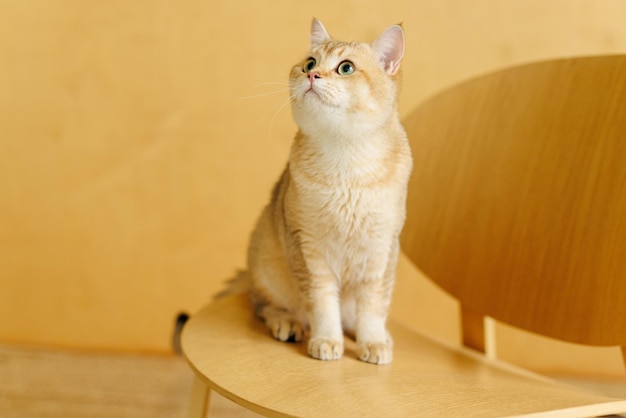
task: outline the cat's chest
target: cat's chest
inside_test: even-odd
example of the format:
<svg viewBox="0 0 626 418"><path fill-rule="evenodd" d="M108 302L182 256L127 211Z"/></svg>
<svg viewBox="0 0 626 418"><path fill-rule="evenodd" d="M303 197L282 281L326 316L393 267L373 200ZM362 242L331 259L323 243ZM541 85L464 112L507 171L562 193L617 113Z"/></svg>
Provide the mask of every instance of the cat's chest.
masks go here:
<svg viewBox="0 0 626 418"><path fill-rule="evenodd" d="M350 229L350 232L355 233L370 225L376 218L376 214L381 207L375 204L377 200L375 191L357 188L341 187L337 187L326 190L319 190L311 196L311 214L317 214L317 218L323 222L326 221L331 225L339 229L346 228Z"/></svg>
<svg viewBox="0 0 626 418"><path fill-rule="evenodd" d="M388 190L380 190L345 188L336 187L331 190L318 190L314 193L309 193L300 203L300 210L292 226L299 231L303 252L309 254L318 254L335 276L347 282L357 280L367 272L378 277L384 272L389 248L398 232L403 215Z"/></svg>
<svg viewBox="0 0 626 418"><path fill-rule="evenodd" d="M405 177L402 164L386 159L383 150L380 146L370 146L373 140L358 149L346 147L336 147L334 154L329 147L305 149L296 147L290 159L290 171L291 181L287 197L289 201L287 205L294 213L293 219L296 229L309 232L313 240L334 240L344 242L351 239L393 234L403 219L403 190L405 190Z"/></svg>
<svg viewBox="0 0 626 418"><path fill-rule="evenodd" d="M396 199L392 190L388 187L375 187L365 188L346 185L337 185L330 187L314 184L308 184L300 187L299 191L295 193L294 206L298 208L297 218L301 228L307 230L319 239L323 237L332 240L345 240L379 233L382 230L391 228L397 210Z"/></svg>

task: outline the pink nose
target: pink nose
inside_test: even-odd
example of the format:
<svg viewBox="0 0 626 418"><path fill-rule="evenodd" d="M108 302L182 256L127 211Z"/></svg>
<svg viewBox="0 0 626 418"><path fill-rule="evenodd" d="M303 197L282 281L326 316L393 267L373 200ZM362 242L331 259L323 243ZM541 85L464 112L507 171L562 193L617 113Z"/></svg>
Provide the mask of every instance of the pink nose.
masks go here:
<svg viewBox="0 0 626 418"><path fill-rule="evenodd" d="M316 72L309 72L308 75L310 82L313 83L314 79L318 79L322 78L318 71L314 71Z"/></svg>

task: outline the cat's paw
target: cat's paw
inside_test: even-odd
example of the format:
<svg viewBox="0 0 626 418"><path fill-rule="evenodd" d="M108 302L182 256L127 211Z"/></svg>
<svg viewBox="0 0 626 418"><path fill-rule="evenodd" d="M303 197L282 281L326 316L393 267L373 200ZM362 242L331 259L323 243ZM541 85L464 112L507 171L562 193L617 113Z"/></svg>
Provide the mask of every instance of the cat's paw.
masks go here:
<svg viewBox="0 0 626 418"><path fill-rule="evenodd" d="M308 352L311 357L321 360L337 360L342 357L344 348L343 345L343 341L341 341L323 338L312 338L308 344Z"/></svg>
<svg viewBox="0 0 626 418"><path fill-rule="evenodd" d="M387 364L391 363L393 357L392 352L392 344L389 342L372 342L370 343L358 343L356 347L356 353L359 359L365 362L376 364Z"/></svg>
<svg viewBox="0 0 626 418"><path fill-rule="evenodd" d="M305 331L301 323L288 316L282 316L274 319L267 324L273 337L279 341L288 342L299 342L303 339Z"/></svg>

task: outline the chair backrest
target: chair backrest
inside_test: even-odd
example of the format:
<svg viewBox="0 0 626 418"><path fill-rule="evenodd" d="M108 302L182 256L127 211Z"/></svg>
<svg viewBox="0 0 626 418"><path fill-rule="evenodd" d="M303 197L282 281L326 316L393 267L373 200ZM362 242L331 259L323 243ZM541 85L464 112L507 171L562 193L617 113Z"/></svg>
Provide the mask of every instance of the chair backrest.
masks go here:
<svg viewBox="0 0 626 418"><path fill-rule="evenodd" d="M537 333L567 341L595 345L626 345L626 55L551 60L512 68L482 76L451 88L427 101L405 120L415 160L407 205L407 221L402 239L403 250L424 273L459 300L464 309Z"/></svg>

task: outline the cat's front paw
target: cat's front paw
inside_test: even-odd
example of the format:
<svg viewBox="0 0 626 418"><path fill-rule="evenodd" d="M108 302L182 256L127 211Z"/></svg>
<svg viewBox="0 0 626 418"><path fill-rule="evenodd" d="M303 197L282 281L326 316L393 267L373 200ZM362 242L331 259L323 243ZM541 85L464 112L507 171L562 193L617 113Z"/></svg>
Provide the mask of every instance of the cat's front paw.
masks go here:
<svg viewBox="0 0 626 418"><path fill-rule="evenodd" d="M280 341L287 342L300 342L303 338L305 333L302 324L289 316L286 315L277 317L270 321L267 324L274 338Z"/></svg>
<svg viewBox="0 0 626 418"><path fill-rule="evenodd" d="M321 360L339 360L343 354L343 341L334 340L325 338L312 338L308 344L308 352L311 357Z"/></svg>
<svg viewBox="0 0 626 418"><path fill-rule="evenodd" d="M370 343L358 343L356 349L356 353L359 359L365 362L376 364L387 364L391 363L393 357L392 352L392 344L388 342L372 342Z"/></svg>

